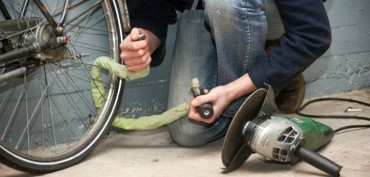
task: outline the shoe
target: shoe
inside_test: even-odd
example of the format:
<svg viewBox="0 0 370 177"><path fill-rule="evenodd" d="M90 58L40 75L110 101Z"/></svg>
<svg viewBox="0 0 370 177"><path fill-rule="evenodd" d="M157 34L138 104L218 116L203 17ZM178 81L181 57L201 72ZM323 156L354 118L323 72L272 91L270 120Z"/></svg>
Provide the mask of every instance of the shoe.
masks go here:
<svg viewBox="0 0 370 177"><path fill-rule="evenodd" d="M296 78L290 83L289 83L287 87L280 91L275 99L276 105L280 112L284 114L291 114L296 112L300 107L301 106L304 99L305 93L305 80L302 74L301 74Z"/></svg>
<svg viewBox="0 0 370 177"><path fill-rule="evenodd" d="M268 54L272 48L279 46L279 39L274 39L270 40L267 40L265 44L265 53Z"/></svg>

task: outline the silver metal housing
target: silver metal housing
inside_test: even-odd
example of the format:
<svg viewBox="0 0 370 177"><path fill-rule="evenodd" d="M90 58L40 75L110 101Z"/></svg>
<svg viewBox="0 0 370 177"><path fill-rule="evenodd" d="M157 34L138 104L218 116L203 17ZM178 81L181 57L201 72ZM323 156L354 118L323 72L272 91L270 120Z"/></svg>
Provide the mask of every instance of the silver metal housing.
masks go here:
<svg viewBox="0 0 370 177"><path fill-rule="evenodd" d="M277 116L273 116L261 123L257 124L253 131L252 139L248 143L252 150L252 151L257 153L268 159L283 162L294 162L294 149L300 142L303 138L303 134L301 130L296 125L292 123L287 119ZM250 122L249 122L243 127L246 128Z"/></svg>

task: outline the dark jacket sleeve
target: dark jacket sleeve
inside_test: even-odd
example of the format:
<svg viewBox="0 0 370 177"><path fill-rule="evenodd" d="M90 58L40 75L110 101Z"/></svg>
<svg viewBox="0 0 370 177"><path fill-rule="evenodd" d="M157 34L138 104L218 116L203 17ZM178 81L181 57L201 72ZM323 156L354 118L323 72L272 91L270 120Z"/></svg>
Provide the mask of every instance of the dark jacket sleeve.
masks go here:
<svg viewBox="0 0 370 177"><path fill-rule="evenodd" d="M279 10L286 32L280 37L280 46L272 49L268 56L262 56L256 60L256 62L254 66L250 68L248 72L252 80L257 87L264 87L264 83L271 85L275 91L279 91L285 87L289 82L301 73L327 50L331 43L331 30L327 14L323 4L322 0L275 0L277 6Z"/></svg>
<svg viewBox="0 0 370 177"><path fill-rule="evenodd" d="M164 50L168 27L168 24L172 24L176 22L176 12L174 6L170 0L126 0L127 5L129 13L131 28L137 27L138 28L142 28L150 31L154 34L160 39L161 43L160 47L153 55L160 53ZM159 57L152 57L154 61Z"/></svg>
<svg viewBox="0 0 370 177"><path fill-rule="evenodd" d="M185 9L190 9L194 7L194 5L196 9L204 9L203 5L202 0L174 0L175 3L178 10L183 11ZM196 6L195 4L196 2Z"/></svg>

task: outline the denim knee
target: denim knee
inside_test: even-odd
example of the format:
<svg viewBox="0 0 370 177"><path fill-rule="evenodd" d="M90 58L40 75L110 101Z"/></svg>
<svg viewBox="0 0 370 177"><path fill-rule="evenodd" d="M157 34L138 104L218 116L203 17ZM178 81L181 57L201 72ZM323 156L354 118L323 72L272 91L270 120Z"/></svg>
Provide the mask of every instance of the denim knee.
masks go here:
<svg viewBox="0 0 370 177"><path fill-rule="evenodd" d="M185 132L183 133L177 134L171 133L171 137L173 141L177 144L181 146L188 147L197 147L206 145L209 142L204 139L199 138L199 134L190 132Z"/></svg>
<svg viewBox="0 0 370 177"><path fill-rule="evenodd" d="M192 123L184 123L188 120L180 120L180 122L176 122L169 125L168 125L171 137L174 142L181 146L188 147L195 147L202 146L207 144L209 140L205 138L205 136L204 132L200 131L199 130L199 126ZM184 118L182 119L186 119L188 118Z"/></svg>
<svg viewBox="0 0 370 177"><path fill-rule="evenodd" d="M208 125L202 124L189 119L186 117L179 120L168 125L171 137L174 142L182 146L189 147L196 147L205 145L210 142L218 139L222 137L226 134L228 127L231 121L231 118L222 117L212 124Z"/></svg>

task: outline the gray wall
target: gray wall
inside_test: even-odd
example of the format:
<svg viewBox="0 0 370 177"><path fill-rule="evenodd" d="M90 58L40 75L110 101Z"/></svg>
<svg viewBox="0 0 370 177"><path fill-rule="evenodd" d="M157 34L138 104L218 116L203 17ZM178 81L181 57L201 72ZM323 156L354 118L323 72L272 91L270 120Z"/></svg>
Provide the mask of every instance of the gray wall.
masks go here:
<svg viewBox="0 0 370 177"><path fill-rule="evenodd" d="M307 84L306 89L306 98L310 98L325 95L361 89L370 88L370 13L370 0L328 0L325 4L328 13L332 28L333 39L332 44L328 51L304 72ZM124 94L121 105L118 111L119 115L123 115L129 117L136 117L144 115L159 114L167 109L167 101L171 60L172 52L176 31L176 24L170 27L168 36L166 57L163 64L152 69L150 75L146 78L138 80L127 82L125 86Z"/></svg>
<svg viewBox="0 0 370 177"><path fill-rule="evenodd" d="M333 38L331 47L323 56L307 69L304 74L307 82L306 93L306 97L313 97L335 93L346 92L353 90L364 89L370 87L370 0L328 0L325 4L331 24Z"/></svg>

